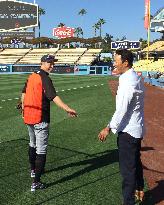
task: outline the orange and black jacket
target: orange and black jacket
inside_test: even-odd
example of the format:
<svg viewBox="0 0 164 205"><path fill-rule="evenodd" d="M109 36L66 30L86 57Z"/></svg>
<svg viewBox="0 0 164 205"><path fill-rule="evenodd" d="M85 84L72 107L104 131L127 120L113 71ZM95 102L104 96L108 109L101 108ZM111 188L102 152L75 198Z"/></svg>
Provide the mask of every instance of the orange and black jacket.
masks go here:
<svg viewBox="0 0 164 205"><path fill-rule="evenodd" d="M41 69L40 70L30 75L21 93L25 93L24 104L24 122L27 124L36 124L42 122L50 122L50 101L51 101L57 96L56 91L50 78L48 73Z"/></svg>

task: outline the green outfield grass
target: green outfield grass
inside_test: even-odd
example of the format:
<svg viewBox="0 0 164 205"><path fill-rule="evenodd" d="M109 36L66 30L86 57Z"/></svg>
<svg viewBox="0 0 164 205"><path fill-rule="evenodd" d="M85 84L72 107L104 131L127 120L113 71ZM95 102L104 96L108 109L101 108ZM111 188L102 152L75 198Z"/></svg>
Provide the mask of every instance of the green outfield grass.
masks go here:
<svg viewBox="0 0 164 205"><path fill-rule="evenodd" d="M115 100L112 96L108 84L109 76L58 76L52 75L51 77L60 97L73 108L78 112L78 118L69 118L64 111L60 110L55 104L51 104L51 119L49 143L46 168L46 172L42 179L49 187L44 190L39 190L34 193L29 192L32 181L30 177L27 150L28 152L28 133L26 127L23 123L19 111L15 109L18 100L14 98L20 97L22 87L28 75L0 75L0 152L1 156L0 183L0 204L7 205L25 205L23 204L32 205L48 204L57 205L119 205L122 203L121 186L121 179L119 171L116 138L112 133L105 143L100 143L97 136L100 130L105 126L115 110ZM148 193L147 199L144 204L152 205L151 197Z"/></svg>

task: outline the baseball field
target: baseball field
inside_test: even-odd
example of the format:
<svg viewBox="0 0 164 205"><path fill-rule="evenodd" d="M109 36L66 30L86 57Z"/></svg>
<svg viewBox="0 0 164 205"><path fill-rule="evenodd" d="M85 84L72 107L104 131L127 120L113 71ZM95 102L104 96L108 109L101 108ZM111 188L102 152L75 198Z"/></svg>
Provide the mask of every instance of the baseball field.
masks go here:
<svg viewBox="0 0 164 205"><path fill-rule="evenodd" d="M0 75L0 151L1 155L0 164L0 204L7 205L23 205L25 204L32 205L48 204L57 205L119 205L122 203L121 184L121 177L119 172L118 157L116 141L116 136L112 134L108 137L107 141L103 143L99 142L97 136L100 130L105 126L115 110L115 100L110 90L108 81L113 78L107 76L62 76L52 75L51 77L60 97L69 105L78 112L78 118L69 118L65 112L61 110L54 104L51 105L51 117L50 132L48 152L46 167L46 171L41 180L47 184L48 188L44 190L39 190L34 193L29 192L32 181L30 174L28 159L28 133L18 110L15 108L21 93L22 88L28 76L26 73L25 75ZM147 195L146 201L142 204L149 205L153 205L151 195Z"/></svg>

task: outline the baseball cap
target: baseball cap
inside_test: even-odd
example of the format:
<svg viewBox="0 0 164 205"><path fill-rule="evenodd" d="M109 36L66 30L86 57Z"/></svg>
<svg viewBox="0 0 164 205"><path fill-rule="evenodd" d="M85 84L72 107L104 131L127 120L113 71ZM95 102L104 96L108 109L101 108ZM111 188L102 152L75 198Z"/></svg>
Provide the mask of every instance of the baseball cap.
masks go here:
<svg viewBox="0 0 164 205"><path fill-rule="evenodd" d="M41 62L45 62L50 63L56 62L59 60L54 58L56 57L52 55L47 54L49 55L46 55L42 56L41 61Z"/></svg>

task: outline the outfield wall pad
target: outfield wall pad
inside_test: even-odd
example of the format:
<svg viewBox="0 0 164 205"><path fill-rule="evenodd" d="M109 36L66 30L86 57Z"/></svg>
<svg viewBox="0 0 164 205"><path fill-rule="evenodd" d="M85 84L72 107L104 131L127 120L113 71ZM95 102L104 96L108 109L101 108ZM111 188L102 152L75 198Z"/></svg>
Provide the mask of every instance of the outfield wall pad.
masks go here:
<svg viewBox="0 0 164 205"><path fill-rule="evenodd" d="M66 74L83 75L111 75L111 68L108 66L92 66L82 65L78 66L70 65L55 65L53 69L52 68L52 73L57 74ZM0 74L5 73L26 73L38 71L40 67L40 65L25 65L19 64L21 65L0 65Z"/></svg>

